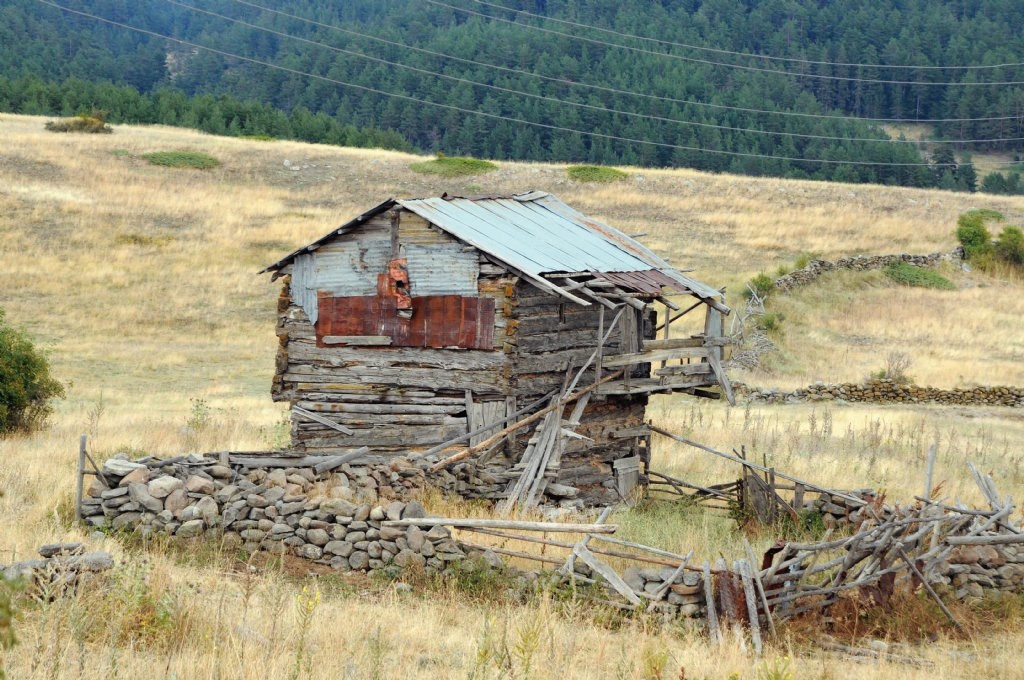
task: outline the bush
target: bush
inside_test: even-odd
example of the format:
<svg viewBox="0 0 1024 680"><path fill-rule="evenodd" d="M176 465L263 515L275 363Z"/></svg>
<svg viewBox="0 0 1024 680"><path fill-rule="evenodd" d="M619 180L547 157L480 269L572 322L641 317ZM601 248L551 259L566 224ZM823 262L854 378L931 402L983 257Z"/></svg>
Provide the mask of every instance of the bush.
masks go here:
<svg viewBox="0 0 1024 680"><path fill-rule="evenodd" d="M986 213L995 212L975 210L962 214L958 219L958 226L956 230L956 237L963 247L968 260L987 256L991 251L991 235L985 225Z"/></svg>
<svg viewBox="0 0 1024 680"><path fill-rule="evenodd" d="M954 290L958 287L949 280L933 271L903 263L890 265L885 271L888 278L899 284L914 287L921 287L942 290Z"/></svg>
<svg viewBox="0 0 1024 680"><path fill-rule="evenodd" d="M802 269L808 266L812 260L820 258L820 253L812 252L802 252L796 259L794 266L797 269Z"/></svg>
<svg viewBox="0 0 1024 680"><path fill-rule="evenodd" d="M619 181L628 178L628 174L617 169L603 166L579 165L566 168L567 175L570 179L582 182L610 182Z"/></svg>
<svg viewBox="0 0 1024 680"><path fill-rule="evenodd" d="M439 153L436 159L412 164L408 167L415 172L439 175L443 177L454 177L486 173L498 169L497 165L488 161L465 157L447 157Z"/></svg>
<svg viewBox="0 0 1024 680"><path fill-rule="evenodd" d="M23 330L12 327L4 322L4 312L0 309L0 435L14 431L28 431L41 426L52 412L51 399L65 396L63 385L51 377L48 359L44 353L35 347L30 336Z"/></svg>
<svg viewBox="0 0 1024 680"><path fill-rule="evenodd" d="M218 159L202 153L175 151L169 152L153 152L143 156L146 160L153 164L167 167L180 168L211 169L219 165Z"/></svg>
<svg viewBox="0 0 1024 680"><path fill-rule="evenodd" d="M112 128L105 121L106 112L94 110L89 114L84 113L74 117L61 119L56 121L48 121L44 126L46 130L54 132L69 132L94 133L109 134L113 132Z"/></svg>
<svg viewBox="0 0 1024 680"><path fill-rule="evenodd" d="M1000 258L1018 265L1024 264L1024 233L1020 228L1013 226L1006 226L1003 230L998 239L995 248L997 253Z"/></svg>
<svg viewBox="0 0 1024 680"><path fill-rule="evenodd" d="M774 289L774 282L768 274L762 271L748 282L748 287L742 292L747 299L751 298L750 288L762 299L766 298Z"/></svg>

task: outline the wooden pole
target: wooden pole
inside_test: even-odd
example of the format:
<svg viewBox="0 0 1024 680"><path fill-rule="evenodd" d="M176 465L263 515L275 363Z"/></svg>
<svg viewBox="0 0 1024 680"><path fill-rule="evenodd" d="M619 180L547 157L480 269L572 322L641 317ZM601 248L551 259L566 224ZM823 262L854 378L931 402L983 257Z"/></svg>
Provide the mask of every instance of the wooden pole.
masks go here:
<svg viewBox="0 0 1024 680"><path fill-rule="evenodd" d="M602 363L603 357L604 319L604 308L600 306L599 311L598 348L596 348L595 369L595 389L598 390L594 393L599 393L599 386L601 382Z"/></svg>
<svg viewBox="0 0 1024 680"><path fill-rule="evenodd" d="M897 548L900 556L906 563L912 572L918 577L929 594L936 602L943 612L961 634L965 633L964 629L935 592L914 563L907 555L902 545L897 544Z"/></svg>
<svg viewBox="0 0 1024 680"><path fill-rule="evenodd" d="M80 437L80 442L78 462L78 469L76 485L75 522L82 520L82 506L84 477L86 450L87 435L83 433Z"/></svg>
<svg viewBox="0 0 1024 680"><path fill-rule="evenodd" d="M744 537L744 543L745 547L751 567L751 576L753 580L773 638L777 637L777 633L771 612L768 605L767 599L762 582L760 578L760 570L758 566L753 552L748 540Z"/></svg>
<svg viewBox="0 0 1024 680"><path fill-rule="evenodd" d="M926 479L924 493L924 497L930 499L933 487L933 476L936 454L936 446L934 443L930 445L929 450L926 468Z"/></svg>
<svg viewBox="0 0 1024 680"><path fill-rule="evenodd" d="M446 526L453 527L503 529L560 533L609 534L617 532L618 525L610 524L581 524L484 519L446 518L415 518L382 522L382 526L397 527L422 526Z"/></svg>
<svg viewBox="0 0 1024 680"><path fill-rule="evenodd" d="M705 560L702 566L709 633L712 641L718 644L719 648L723 645L723 641L717 615L717 611L713 591L713 586L711 580L711 571L709 562Z"/></svg>

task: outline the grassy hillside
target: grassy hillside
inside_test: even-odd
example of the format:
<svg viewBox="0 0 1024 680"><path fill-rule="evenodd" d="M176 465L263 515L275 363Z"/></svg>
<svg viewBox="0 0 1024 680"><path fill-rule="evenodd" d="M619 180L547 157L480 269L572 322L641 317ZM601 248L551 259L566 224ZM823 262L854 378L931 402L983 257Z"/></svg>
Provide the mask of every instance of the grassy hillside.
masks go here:
<svg viewBox="0 0 1024 680"><path fill-rule="evenodd" d="M281 409L270 401L277 285L254 272L384 198L546 189L575 207L631 233L650 231L644 241L704 281L736 292L749 277L814 250L829 258L852 254L949 250L956 214L966 207L993 207L1019 222L1024 201L880 187L861 187L624 168L631 177L611 185L570 183L562 166L502 163L488 174L448 179L407 169L418 157L392 152L215 137L180 129L117 127L112 135L59 135L43 131L43 118L3 115L0 126L0 306L51 347L55 376L73 383L47 431L0 440L0 562L55 540L85 538L67 522L79 433L88 432L96 458L114 453L176 455L192 447L204 450L274 446L282 442ZM307 580L308 564L289 564L280 572L259 565L246 625L240 624L246 580L235 555L198 550L189 555L109 541L114 555L149 559L146 582L122 570L132 601L87 601L96 630L84 637L85 676L78 675L78 648L71 628L50 634L44 613L32 611L20 625L22 644L7 659L10 677L30 677L37 648L70 649L58 670L44 663L35 672L56 677L138 676L185 677L291 677L299 630L292 618L273 630L271 616L292 611L303 587L325 593L312 632L312 678L466 678L471 674L486 624L507 632L509 646L528 643L532 625L543 631L534 659L536 678L645 678L644 663L668 653L670 676L754 679L760 662L733 645L713 650L702 637L640 621L611 624L602 610L551 603L509 605L451 589L403 596L383 583L326 576ZM760 407L731 409L681 398L657 399L649 413L657 422L724 450L741 444L779 469L838 486L873 486L905 500L920 490L927 446L937 439L943 492L981 503L963 461L970 458L994 473L1002 493L1024 494L1024 425L1016 413L993 409ZM911 371L920 381L941 386L965 378L1022 385L1020 283L945 291L899 288L874 275L831 277L778 303L787 315L776 374L751 377L762 382L858 376L883 365L886 348L905 347L919 361ZM947 639L912 651L940 664L929 670L793 656L797 678L1014 677L1024 636L1019 618L958 608L978 633L969 643ZM729 520L697 512L617 515L623 535L674 550L696 549L695 559L740 558L743 552ZM733 466L660 441L655 466L704 484L734 478ZM152 165L143 156L158 151L202 152L220 160L209 170ZM148 602L169 602L165 621L134 637ZM801 651L804 632L791 631L792 638L770 649L768 659ZM480 514L481 509L430 497L428 510ZM776 539L766 532L749 537L758 551ZM870 335L871 346L848 340Z"/></svg>

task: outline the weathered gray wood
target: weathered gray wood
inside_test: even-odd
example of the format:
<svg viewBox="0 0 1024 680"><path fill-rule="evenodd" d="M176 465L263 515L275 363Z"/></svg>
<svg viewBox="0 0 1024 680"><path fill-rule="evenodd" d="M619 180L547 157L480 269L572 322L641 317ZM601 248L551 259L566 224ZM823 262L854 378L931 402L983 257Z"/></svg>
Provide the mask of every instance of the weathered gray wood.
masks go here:
<svg viewBox="0 0 1024 680"><path fill-rule="evenodd" d="M85 456L87 439L87 435L83 434L80 437L80 441L78 461L78 468L76 478L76 495L74 520L77 522L82 519L82 507L84 480L85 464Z"/></svg>
<svg viewBox="0 0 1024 680"><path fill-rule="evenodd" d="M376 347L365 347L341 345L328 347L317 347L315 342L297 341L289 341L288 358L291 365L343 366L347 364L358 364L385 367L404 365L415 367L449 370L500 370L509 359L502 352L455 350L436 348L380 346Z"/></svg>
<svg viewBox="0 0 1024 680"><path fill-rule="evenodd" d="M574 554L586 564L595 572L601 575L613 588L634 605L640 606L641 600L633 591L615 572L611 567L602 562L582 543L578 543L573 549ZM597 526L607 526L605 525L593 525Z"/></svg>
<svg viewBox="0 0 1024 680"><path fill-rule="evenodd" d="M354 431L346 427L312 412L308 411L297 406L292 406L292 412L348 435L354 434Z"/></svg>
<svg viewBox="0 0 1024 680"><path fill-rule="evenodd" d="M707 355L708 361L712 368L718 380L718 382L730 405L735 405L735 400L730 381L721 364L715 350L710 350Z"/></svg>
<svg viewBox="0 0 1024 680"><path fill-rule="evenodd" d="M777 633L772 614L769 607L762 581L761 581L756 559L748 540L744 537L744 544L751 568L751 577L753 580L771 633L773 638L777 637Z"/></svg>
<svg viewBox="0 0 1024 680"><path fill-rule="evenodd" d="M944 542L950 545L1000 545L1020 543L1024 543L1024 534L1002 534L993 536L949 536L944 539Z"/></svg>
<svg viewBox="0 0 1024 680"><path fill-rule="evenodd" d="M401 527L416 526L441 526L457 528L465 527L470 528L501 529L558 533L577 533L608 534L615 533L619 525L593 524L580 524L545 522L537 522L497 519L441 518L429 517L422 518L395 520L382 522L383 526Z"/></svg>
<svg viewBox="0 0 1024 680"><path fill-rule="evenodd" d="M393 209L389 211L390 223L390 259L393 260L400 258L400 245L399 240L401 216L403 210L399 209Z"/></svg>
<svg viewBox="0 0 1024 680"><path fill-rule="evenodd" d="M658 340L648 340L644 342L644 349L650 351L664 350L684 348L694 348L704 346L704 339L701 335L697 337L683 338L669 338Z"/></svg>
<svg viewBox="0 0 1024 680"><path fill-rule="evenodd" d="M609 368L633 364L648 363L664 359L668 360L688 358L702 358L707 356L709 352L708 348L699 347L697 348L681 348L662 350L645 351L608 357L604 361L604 367Z"/></svg>
<svg viewBox="0 0 1024 680"><path fill-rule="evenodd" d="M290 458L258 457L231 456L230 460L233 465L243 466L251 469L255 468L274 467L294 467L298 468L311 467L330 461L338 457L333 455L331 456L306 456Z"/></svg>
<svg viewBox="0 0 1024 680"><path fill-rule="evenodd" d="M392 338L389 336L325 336L321 339L324 344L331 345L368 346L388 346L392 344Z"/></svg>
<svg viewBox="0 0 1024 680"><path fill-rule="evenodd" d="M664 598L669 589L674 582L684 570L692 556L694 551L692 549L685 557L683 561L676 569L669 578L664 581L655 591L651 596L647 611L649 613L653 611L657 602Z"/></svg>
<svg viewBox="0 0 1024 680"><path fill-rule="evenodd" d="M339 467L349 462L353 461L366 454L371 450L367 446L340 456L333 457L323 462L318 464L313 467L314 472L319 475Z"/></svg>
<svg viewBox="0 0 1024 680"><path fill-rule="evenodd" d="M355 430L386 426L410 425L414 426L431 425L442 426L452 417L442 413L430 414L379 414L357 413L331 413L332 420L346 427ZM298 428L302 431L322 430L325 426L317 422L300 422Z"/></svg>
<svg viewBox="0 0 1024 680"><path fill-rule="evenodd" d="M961 634L965 633L963 628L931 586L905 551L901 544L897 544L897 549L900 556L904 561L910 570L915 574L929 594Z"/></svg>
<svg viewBox="0 0 1024 680"><path fill-rule="evenodd" d="M936 446L933 442L929 448L926 469L926 476L924 493L924 497L930 499L933 485L933 476L936 452Z"/></svg>
<svg viewBox="0 0 1024 680"><path fill-rule="evenodd" d="M432 414L443 415L448 415L460 412L462 407L454 406L403 404L374 404L300 401L296 404L307 411L326 413L367 414L380 415L414 415L419 414L428 415Z"/></svg>
<svg viewBox="0 0 1024 680"><path fill-rule="evenodd" d="M720 648L723 644L723 641L718 619L711 577L710 563L705 559L702 567L709 634L713 643L716 643Z"/></svg>
<svg viewBox="0 0 1024 680"><path fill-rule="evenodd" d="M751 573L752 569L745 560L737 560L733 566L735 571L739 573L742 581L746 604L751 627L751 637L754 644L755 650L758 655L762 654L763 649L760 632L760 625L757 611L756 596L754 589Z"/></svg>
<svg viewBox="0 0 1024 680"><path fill-rule="evenodd" d="M674 365L654 370L653 374L657 376L680 376L707 375L712 373L711 365L707 363L693 363L689 364Z"/></svg>

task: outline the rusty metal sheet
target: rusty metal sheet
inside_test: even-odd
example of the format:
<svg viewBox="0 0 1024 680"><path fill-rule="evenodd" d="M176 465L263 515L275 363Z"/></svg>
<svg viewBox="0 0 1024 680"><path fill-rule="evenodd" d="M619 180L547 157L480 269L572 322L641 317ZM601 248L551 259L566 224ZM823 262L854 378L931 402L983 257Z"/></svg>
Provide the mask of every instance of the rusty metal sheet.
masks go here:
<svg viewBox="0 0 1024 680"><path fill-rule="evenodd" d="M328 335L359 336L388 336L392 338L392 347L459 347L473 349L493 350L493 338L495 311L493 298L453 296L428 296L412 298L412 317L405 318L398 315L397 297L388 295L383 296L319 297L319 317L316 327L317 345L324 348L323 337Z"/></svg>

